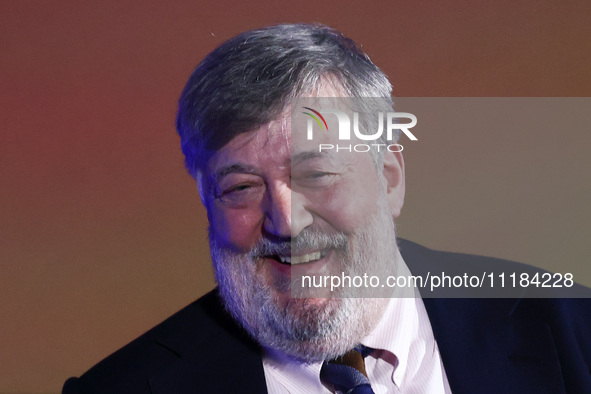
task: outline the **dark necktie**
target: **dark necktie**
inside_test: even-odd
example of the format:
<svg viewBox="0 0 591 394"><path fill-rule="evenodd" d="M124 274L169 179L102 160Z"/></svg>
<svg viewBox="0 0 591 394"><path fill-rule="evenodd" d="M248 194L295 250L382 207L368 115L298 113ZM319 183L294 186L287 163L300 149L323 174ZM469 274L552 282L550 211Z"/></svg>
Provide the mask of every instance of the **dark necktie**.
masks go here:
<svg viewBox="0 0 591 394"><path fill-rule="evenodd" d="M320 373L321 380L333 386L337 390L347 394L374 394L365 370L364 358L371 350L365 347L361 346L350 351L344 355L335 359L326 361L323 364Z"/></svg>

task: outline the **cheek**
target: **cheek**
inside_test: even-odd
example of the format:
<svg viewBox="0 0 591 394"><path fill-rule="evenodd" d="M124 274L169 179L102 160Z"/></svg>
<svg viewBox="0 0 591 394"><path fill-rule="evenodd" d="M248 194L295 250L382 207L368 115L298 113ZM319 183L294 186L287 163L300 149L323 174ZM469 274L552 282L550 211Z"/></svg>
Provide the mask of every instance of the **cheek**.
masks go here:
<svg viewBox="0 0 591 394"><path fill-rule="evenodd" d="M253 209L231 209L214 202L209 213L212 234L221 246L228 247L239 251L243 251L252 248L261 236L261 231L263 219L263 215L259 210Z"/></svg>
<svg viewBox="0 0 591 394"><path fill-rule="evenodd" d="M358 178L350 182L344 182L327 195L322 207L320 215L334 227L348 234L367 224L377 209L376 199L383 191L381 190L375 175L362 178Z"/></svg>
<svg viewBox="0 0 591 394"><path fill-rule="evenodd" d="M363 225L368 215L368 206L364 205L356 195L350 193L347 195L339 192L334 194L326 200L321 216L334 227L339 231L349 234L356 230L359 227Z"/></svg>

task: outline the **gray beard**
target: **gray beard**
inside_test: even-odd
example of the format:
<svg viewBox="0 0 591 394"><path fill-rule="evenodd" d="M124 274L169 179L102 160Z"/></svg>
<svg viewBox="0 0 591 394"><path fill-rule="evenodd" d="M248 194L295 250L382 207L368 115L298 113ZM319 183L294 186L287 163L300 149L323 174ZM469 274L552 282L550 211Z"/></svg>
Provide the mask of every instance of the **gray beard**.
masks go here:
<svg viewBox="0 0 591 394"><path fill-rule="evenodd" d="M381 278L393 273L397 251L394 222L383 198L378 204L378 210L365 226L349 235L341 233L327 235L316 230L306 229L290 242L279 243L263 237L251 251L238 252L219 246L215 239L214 231L210 228L210 245L215 274L226 309L258 343L267 348L277 350L304 362L313 362L334 358L345 353L360 343L378 323L389 299L383 298L361 298L350 289L339 289L330 296L342 298L325 298L320 302L304 298L290 298L286 306L281 306L277 292L293 287L293 283L267 283L262 267L257 262L260 256L278 254L307 248L314 249L332 248L342 251L343 258L341 271L348 275L378 274Z"/></svg>

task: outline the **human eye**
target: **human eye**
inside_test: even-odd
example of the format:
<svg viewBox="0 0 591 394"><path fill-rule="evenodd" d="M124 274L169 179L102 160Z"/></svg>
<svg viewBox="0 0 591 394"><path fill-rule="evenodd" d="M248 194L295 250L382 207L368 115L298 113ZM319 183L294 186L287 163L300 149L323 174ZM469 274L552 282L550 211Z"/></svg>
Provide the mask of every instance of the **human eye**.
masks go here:
<svg viewBox="0 0 591 394"><path fill-rule="evenodd" d="M292 174L292 182L302 187L313 188L321 188L329 186L333 182L337 175L336 173L328 171L316 170L308 170L296 174Z"/></svg>
<svg viewBox="0 0 591 394"><path fill-rule="evenodd" d="M259 200L264 192L264 184L260 179L252 178L243 178L239 176L237 177L229 177L221 181L216 188L215 198L222 203L232 205L239 205L248 203Z"/></svg>

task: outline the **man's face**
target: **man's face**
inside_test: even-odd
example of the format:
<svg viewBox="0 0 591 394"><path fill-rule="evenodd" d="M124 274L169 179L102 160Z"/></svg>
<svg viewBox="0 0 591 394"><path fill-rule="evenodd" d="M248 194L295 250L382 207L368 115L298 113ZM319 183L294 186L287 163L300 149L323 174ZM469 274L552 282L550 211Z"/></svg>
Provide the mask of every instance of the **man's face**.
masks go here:
<svg viewBox="0 0 591 394"><path fill-rule="evenodd" d="M286 111L278 119L251 132L238 135L210 159L204 180L204 197L210 222L210 240L216 275L222 295L229 310L261 344L307 360L320 359L341 354L359 342L375 325L385 302L381 300L330 298L330 294L323 293L315 298L291 298L291 274L322 275L369 271L378 263L385 264L395 258L396 252L393 214L399 212L404 191L402 160L400 155L386 154L385 178L369 153L349 152L318 153L318 145L302 138L304 131L291 130L290 112Z"/></svg>

